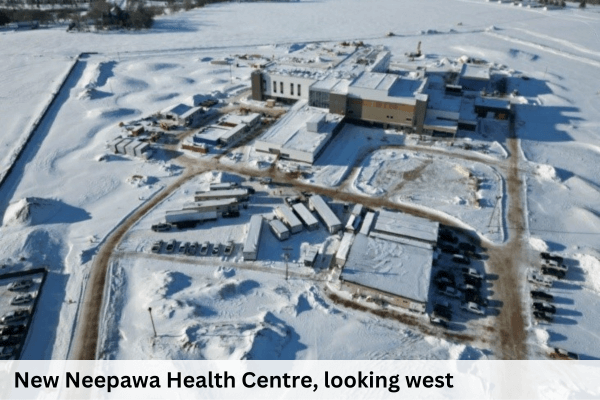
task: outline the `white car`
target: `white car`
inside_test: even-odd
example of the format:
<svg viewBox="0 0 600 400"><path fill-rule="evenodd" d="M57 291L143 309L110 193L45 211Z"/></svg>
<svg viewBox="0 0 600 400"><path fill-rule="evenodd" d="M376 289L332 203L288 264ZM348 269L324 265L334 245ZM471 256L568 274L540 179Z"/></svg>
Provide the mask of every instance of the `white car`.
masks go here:
<svg viewBox="0 0 600 400"><path fill-rule="evenodd" d="M467 275L477 279L483 279L483 276L473 268L464 267L460 270L462 270L463 275Z"/></svg>
<svg viewBox="0 0 600 400"><path fill-rule="evenodd" d="M553 280L538 273L532 271L528 276L528 281L531 283L536 284L547 287L552 287L553 283Z"/></svg>
<svg viewBox="0 0 600 400"><path fill-rule="evenodd" d="M469 302L467 303L463 303L461 304L461 308L466 311L469 312L480 315L485 315L485 309L479 305L473 302Z"/></svg>
<svg viewBox="0 0 600 400"><path fill-rule="evenodd" d="M233 241L228 241L226 245L224 251L224 255L228 256L232 254L234 246L234 245Z"/></svg>
<svg viewBox="0 0 600 400"><path fill-rule="evenodd" d="M13 291L27 290L28 289L33 285L33 281L30 279L25 279L27 280L22 280L13 282L8 286L8 290Z"/></svg>
<svg viewBox="0 0 600 400"><path fill-rule="evenodd" d="M33 299L33 296L30 294L25 294L23 295L19 295L13 298L11 302L11 305L18 305L30 303Z"/></svg>

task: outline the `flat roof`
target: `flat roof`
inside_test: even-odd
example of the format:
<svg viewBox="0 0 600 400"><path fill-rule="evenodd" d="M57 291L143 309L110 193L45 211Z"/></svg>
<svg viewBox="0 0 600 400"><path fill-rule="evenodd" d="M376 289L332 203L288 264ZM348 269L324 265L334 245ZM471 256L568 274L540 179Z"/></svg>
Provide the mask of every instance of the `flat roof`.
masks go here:
<svg viewBox="0 0 600 400"><path fill-rule="evenodd" d="M366 236L362 234L357 234L344 267L341 276L343 280L351 282L423 303L427 302L429 292L433 254L432 250Z"/></svg>
<svg viewBox="0 0 600 400"><path fill-rule="evenodd" d="M510 110L511 104L509 100L487 97L477 97L475 100L475 107L483 107L491 109L506 110Z"/></svg>
<svg viewBox="0 0 600 400"><path fill-rule="evenodd" d="M317 212L321 217L324 221L328 227L340 226L341 222L322 197L318 195L312 195L309 200Z"/></svg>
<svg viewBox="0 0 600 400"><path fill-rule="evenodd" d="M302 203L295 203L292 207L298 214L303 221L307 226L318 225L318 221L317 220L307 207Z"/></svg>
<svg viewBox="0 0 600 400"><path fill-rule="evenodd" d="M475 98L471 97L462 96L462 98L459 115L459 122L463 122L468 123L468 122L475 123L477 122L477 115L475 112L474 106L475 102Z"/></svg>
<svg viewBox="0 0 600 400"><path fill-rule="evenodd" d="M257 252L258 250L263 218L262 215L254 214L250 219L247 236L243 248L243 252Z"/></svg>
<svg viewBox="0 0 600 400"><path fill-rule="evenodd" d="M196 134L196 136L205 140L216 142L224 136L231 128L216 126L217 125L212 125L205 128Z"/></svg>
<svg viewBox="0 0 600 400"><path fill-rule="evenodd" d="M387 92L392 86L399 77L396 75L365 71L356 79L352 82L351 87L363 88L375 90L381 90Z"/></svg>
<svg viewBox="0 0 600 400"><path fill-rule="evenodd" d="M403 213L384 210L380 211L373 229L380 232L394 235L407 237L430 242L437 242L439 223L437 222Z"/></svg>
<svg viewBox="0 0 600 400"><path fill-rule="evenodd" d="M490 67L486 65L482 65L469 63L464 63L461 72L461 77L467 79L486 80L490 80Z"/></svg>
<svg viewBox="0 0 600 400"><path fill-rule="evenodd" d="M256 113L250 113L246 115L227 114L219 120L221 123L242 124L251 124L255 122L260 118L260 114Z"/></svg>
<svg viewBox="0 0 600 400"><path fill-rule="evenodd" d="M310 107L307 104L306 100L299 100L292 108L292 109L264 134L257 140L263 142L278 145L283 149L290 149L312 153L319 149L323 143L329 140L333 131L342 119L342 116L324 113L321 109ZM318 132L311 132L307 130L306 124L310 119L315 117L315 115L326 115L326 121L321 127Z"/></svg>
<svg viewBox="0 0 600 400"><path fill-rule="evenodd" d="M163 114L171 113L176 115L181 116L183 115L192 108L191 106L181 103L169 107L163 110L162 113Z"/></svg>

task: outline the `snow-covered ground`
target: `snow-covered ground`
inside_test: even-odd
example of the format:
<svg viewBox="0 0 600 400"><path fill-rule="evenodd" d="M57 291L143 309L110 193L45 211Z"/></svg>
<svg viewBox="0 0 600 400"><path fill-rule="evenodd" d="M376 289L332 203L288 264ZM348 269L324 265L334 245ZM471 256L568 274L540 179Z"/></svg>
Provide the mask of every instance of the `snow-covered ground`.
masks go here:
<svg viewBox="0 0 600 400"><path fill-rule="evenodd" d="M464 54L485 59L515 72L508 82L509 91L517 89L523 101L516 107L517 132L527 162L519 167L527 174L527 205L530 234L544 241L550 249L573 259L573 271L584 269L581 282L569 275L567 285L584 285L582 290L558 287L562 297L573 299L563 317L577 322L550 325L550 342L598 358L595 322L599 313L589 303L597 302L598 262L598 233L600 229L600 148L597 143L600 124L600 15L597 8L542 11L477 0L429 0L416 3L408 0L330 0L287 3L226 3L160 18L152 30L134 33L69 34L62 28L0 33L1 80L0 115L5 123L0 145L1 169L6 169L14 151L75 58L80 52L100 52L81 59L57 99L57 109L40 129L0 193L4 221L0 237L4 263L17 265L24 256L30 265L48 265L51 270L40 302L45 319L33 321L32 336L23 358L66 358L68 354L82 288L98 244L121 220L183 173L165 153L161 159L149 162L118 156L98 161L107 151L104 144L121 133L116 124L151 114L195 94L218 92L228 94L248 86L250 68L212 65L209 61L239 54L287 55L305 41L359 40L388 46L396 58L414 49L419 40L428 59L456 58ZM133 336L110 341L105 357L130 358L174 356L218 358L276 356L266 350L261 338L272 338L282 357L327 358L461 357L461 348L358 312L349 312L328 304L309 281L281 282L281 277L261 272L204 267L124 257L114 268L122 314L134 312L135 302L156 308L160 336L153 354L147 320L125 328ZM356 148L337 152L328 147L308 181L325 186L337 185L352 172L341 160L359 161L366 156L360 141ZM447 212L484 233L489 214L460 212L469 204L451 204L463 187L434 180L433 186L444 190ZM233 330L238 337L245 320L248 337L207 343L205 348L185 349L181 337L197 337L208 329L222 329L224 338ZM503 160L507 148L495 132L489 132L489 158ZM17 218L19 204L7 212L6 207L27 197L37 198L31 218ZM268 160L246 148L242 161L264 169ZM348 332L348 340L336 345L330 332ZM132 184L127 180L136 174L148 177L143 185ZM168 308L178 301L185 305L168 319ZM301 321L323 321L327 315L328 330ZM439 196L422 205L443 209ZM236 325L218 325L227 320L228 312L235 313ZM148 336L148 341L133 345L135 335ZM255 307L234 308L244 298ZM452 151L468 151L437 144L431 147ZM222 306L216 314L202 317L202 312ZM459 165L459 161L441 159L439 165ZM493 176L488 167L477 167L478 173ZM296 332L296 336L276 341L286 332ZM379 140L385 135L361 127ZM402 189L392 197L404 202ZM399 161L397 171L411 169ZM364 160L366 169L377 153ZM484 199L500 189L496 185ZM417 153L406 152L414 162ZM225 297L212 296L223 289ZM339 147L342 134L333 141Z"/></svg>

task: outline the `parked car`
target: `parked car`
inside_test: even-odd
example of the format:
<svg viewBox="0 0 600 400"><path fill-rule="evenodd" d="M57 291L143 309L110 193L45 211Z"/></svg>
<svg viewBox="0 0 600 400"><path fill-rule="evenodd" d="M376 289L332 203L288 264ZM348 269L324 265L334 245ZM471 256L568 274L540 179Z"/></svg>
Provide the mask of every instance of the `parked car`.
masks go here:
<svg viewBox="0 0 600 400"><path fill-rule="evenodd" d="M450 310L444 309L438 309L433 311L432 316L434 318L449 322L452 320L452 313Z"/></svg>
<svg viewBox="0 0 600 400"><path fill-rule="evenodd" d="M571 352L565 350L560 348L554 348L554 354L561 356L561 358L567 358L573 360L579 360L579 358L578 354Z"/></svg>
<svg viewBox="0 0 600 400"><path fill-rule="evenodd" d="M442 289L441 287L439 291L438 292L439 294L454 298L458 298L461 296L461 292L456 289L455 287L451 286L447 286Z"/></svg>
<svg viewBox="0 0 600 400"><path fill-rule="evenodd" d="M478 278L474 278L473 276L469 275L463 275L463 279L465 284L468 285L470 285L476 288L481 288L482 284L482 280Z"/></svg>
<svg viewBox="0 0 600 400"><path fill-rule="evenodd" d="M0 346L5 346L14 345L18 344L21 340L21 337L20 337L16 335L7 335L3 336L0 336Z"/></svg>
<svg viewBox="0 0 600 400"><path fill-rule="evenodd" d="M465 302L473 302L478 304L484 307L488 307L488 303L487 299L483 298L478 291L474 290L466 290L468 291L464 291L464 298Z"/></svg>
<svg viewBox="0 0 600 400"><path fill-rule="evenodd" d="M448 231L440 231L439 236L439 238L447 242L454 243L458 243L458 238Z"/></svg>
<svg viewBox="0 0 600 400"><path fill-rule="evenodd" d="M483 276L473 268L463 267L461 269L462 274L466 276L470 276L477 279L483 279Z"/></svg>
<svg viewBox="0 0 600 400"><path fill-rule="evenodd" d="M228 241L225 247L224 251L224 255L228 256L232 254L234 246L234 245L233 241Z"/></svg>
<svg viewBox="0 0 600 400"><path fill-rule="evenodd" d="M173 253L175 249L176 243L176 242L177 241L173 240L168 243L167 244L165 249L167 253Z"/></svg>
<svg viewBox="0 0 600 400"><path fill-rule="evenodd" d="M549 294L542 291L539 291L534 290L530 291L531 298L535 300L541 300L548 301L552 302L554 298L553 296Z"/></svg>
<svg viewBox="0 0 600 400"><path fill-rule="evenodd" d="M447 322L439 317L432 314L430 317L430 323L440 326L447 329L449 326Z"/></svg>
<svg viewBox="0 0 600 400"><path fill-rule="evenodd" d="M463 242L462 242L458 244L458 248L466 252L475 252L476 250L476 246L472 244Z"/></svg>
<svg viewBox="0 0 600 400"><path fill-rule="evenodd" d="M455 263L468 265L470 264L470 260L469 257L466 256L461 254L453 254L452 259L453 262Z"/></svg>
<svg viewBox="0 0 600 400"><path fill-rule="evenodd" d="M182 254L185 254L187 249L189 245L189 242L182 242L180 244L178 252Z"/></svg>
<svg viewBox="0 0 600 400"><path fill-rule="evenodd" d="M236 218L240 216L240 212L235 210L233 211L224 212L222 215L223 218Z"/></svg>
<svg viewBox="0 0 600 400"><path fill-rule="evenodd" d="M168 231L171 229L171 225L169 224L164 223L161 223L153 225L152 224L151 228L153 231L158 232Z"/></svg>
<svg viewBox="0 0 600 400"><path fill-rule="evenodd" d="M4 347L0 347L0 358L1 360L5 360L9 359L14 355L15 349L13 346L2 346Z"/></svg>
<svg viewBox="0 0 600 400"><path fill-rule="evenodd" d="M550 316L543 312L538 311L534 311L533 314L534 318L539 321L549 322L547 323L549 323L553 321L553 320L552 316Z"/></svg>
<svg viewBox="0 0 600 400"><path fill-rule="evenodd" d="M216 243L213 246L212 253L210 253L214 256L216 256L220 254L220 244Z"/></svg>
<svg viewBox="0 0 600 400"><path fill-rule="evenodd" d="M442 252L452 254L456 253L458 250L458 249L451 245L444 243L439 243L437 246Z"/></svg>
<svg viewBox="0 0 600 400"><path fill-rule="evenodd" d="M12 335L21 334L25 332L26 330L26 325L22 324L18 325L12 325L4 326L0 327L0 335Z"/></svg>
<svg viewBox="0 0 600 400"><path fill-rule="evenodd" d="M461 304L461 308L466 311L472 313L480 315L485 315L485 309L479 305L473 302L466 302Z"/></svg>
<svg viewBox="0 0 600 400"><path fill-rule="evenodd" d="M543 253L540 253L541 258L547 260L552 260L557 262L558 263L563 263L564 260L563 257L551 254L546 252L541 252Z"/></svg>
<svg viewBox="0 0 600 400"><path fill-rule="evenodd" d="M553 268L564 271L565 273L568 271L568 267L564 265L553 260L546 260L542 259L541 262L541 266L544 267L548 267Z"/></svg>
<svg viewBox="0 0 600 400"><path fill-rule="evenodd" d="M199 244L196 242L195 242L191 244L187 247L186 254L192 256L196 254Z"/></svg>
<svg viewBox="0 0 600 400"><path fill-rule="evenodd" d="M549 278L539 274L539 273L534 272L530 272L528 276L528 281L531 283L537 284L542 286L551 287L552 287L553 283L553 281Z"/></svg>
<svg viewBox="0 0 600 400"><path fill-rule="evenodd" d="M555 314L556 312L556 307L552 305L542 302L534 302L532 306L533 306L533 309L537 311L541 311L548 314Z"/></svg>
<svg viewBox="0 0 600 400"><path fill-rule="evenodd" d="M554 268L547 267L543 267L541 268L542 274L546 275L553 276L559 279L563 279L566 275L565 271Z"/></svg>
<svg viewBox="0 0 600 400"><path fill-rule="evenodd" d="M32 302L34 298L31 294L23 294L25 295L20 295L16 296L12 299L10 304L13 305L17 305L26 304Z"/></svg>
<svg viewBox="0 0 600 400"><path fill-rule="evenodd" d="M151 252L155 253L159 253L162 247L163 243L163 241L162 240L154 243L151 248Z"/></svg>
<svg viewBox="0 0 600 400"><path fill-rule="evenodd" d="M30 314L29 310L25 309L21 309L17 310L11 311L7 313L1 318L0 319L0 323L4 324L8 324L14 322L20 321L29 317Z"/></svg>
<svg viewBox="0 0 600 400"><path fill-rule="evenodd" d="M29 279L27 279L23 280L15 281L8 285L8 290L13 291L17 291L26 290L30 288L33 284L33 280Z"/></svg>
<svg viewBox="0 0 600 400"><path fill-rule="evenodd" d="M209 248L210 244L210 242L205 242L201 245L199 253L202 256L206 256L208 253Z"/></svg>

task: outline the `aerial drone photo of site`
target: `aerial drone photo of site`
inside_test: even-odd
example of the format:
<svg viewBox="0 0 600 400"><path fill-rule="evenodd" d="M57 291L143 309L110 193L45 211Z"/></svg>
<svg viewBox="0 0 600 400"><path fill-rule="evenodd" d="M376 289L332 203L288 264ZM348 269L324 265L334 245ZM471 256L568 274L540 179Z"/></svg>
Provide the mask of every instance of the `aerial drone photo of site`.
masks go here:
<svg viewBox="0 0 600 400"><path fill-rule="evenodd" d="M24 2L0 0L0 287L0 358L7 360L595 360L600 358L600 81L600 5L592 1L423 0L167 1Z"/></svg>

